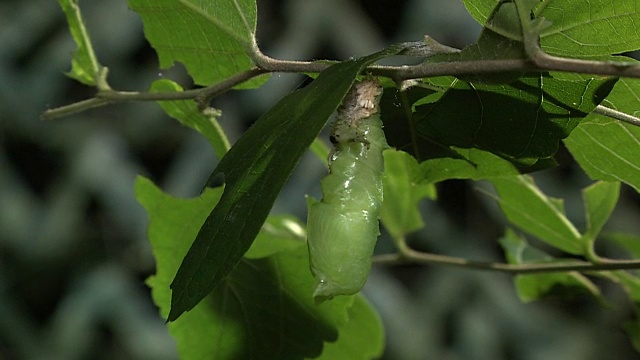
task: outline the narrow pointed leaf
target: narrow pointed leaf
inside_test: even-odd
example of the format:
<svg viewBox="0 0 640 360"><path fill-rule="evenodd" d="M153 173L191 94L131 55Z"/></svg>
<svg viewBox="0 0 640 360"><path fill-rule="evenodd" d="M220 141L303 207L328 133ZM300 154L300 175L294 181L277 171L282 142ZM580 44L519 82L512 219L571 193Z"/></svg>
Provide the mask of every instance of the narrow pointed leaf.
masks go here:
<svg viewBox="0 0 640 360"><path fill-rule="evenodd" d="M57 0L64 11L66 17L69 29L77 46L77 50L73 54L71 71L67 73L68 76L75 79L84 84L91 86L95 86L102 67L97 61L87 30L83 21L78 3L79 0Z"/></svg>
<svg viewBox="0 0 640 360"><path fill-rule="evenodd" d="M585 248L581 240L581 235L573 225L566 217L562 209L558 204L559 200L548 197L537 187L530 176L524 175L511 177L489 179L495 187L500 197L499 201L500 207L511 223L517 226L522 230L536 237L550 245L560 249L568 253L576 255L584 254Z"/></svg>
<svg viewBox="0 0 640 360"><path fill-rule="evenodd" d="M640 235L636 234L632 234L617 232L610 233L605 233L602 235L602 239L608 242L613 243L620 247L628 254L628 258L640 258Z"/></svg>
<svg viewBox="0 0 640 360"><path fill-rule="evenodd" d="M620 182L597 182L583 190L583 198L585 209L585 216L587 224L587 228L584 235L586 241L594 242L596 238L611 215L617 203L619 196L620 186Z"/></svg>

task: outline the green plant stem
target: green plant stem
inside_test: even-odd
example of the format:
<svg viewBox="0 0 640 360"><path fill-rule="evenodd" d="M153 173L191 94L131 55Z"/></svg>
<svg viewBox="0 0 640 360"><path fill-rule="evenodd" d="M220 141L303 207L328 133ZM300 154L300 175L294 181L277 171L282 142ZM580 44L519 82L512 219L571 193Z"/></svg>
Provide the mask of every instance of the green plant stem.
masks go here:
<svg viewBox="0 0 640 360"><path fill-rule="evenodd" d="M410 132L412 146L414 153L419 160L421 157L420 150L418 146L417 131L410 102L405 91L401 91L400 94L402 104L408 124Z"/></svg>
<svg viewBox="0 0 640 360"><path fill-rule="evenodd" d="M470 269L492 271L515 274L547 273L573 271L582 272L592 272L631 269L640 269L640 260L614 260L608 259L600 263L594 263L583 261L559 262L520 264L511 264L491 262L476 261L457 257L428 253L417 251L407 246L403 241L399 241L398 246L399 252L392 254L386 254L374 256L373 263L380 265L403 265L414 264L431 265L435 264L452 266Z"/></svg>

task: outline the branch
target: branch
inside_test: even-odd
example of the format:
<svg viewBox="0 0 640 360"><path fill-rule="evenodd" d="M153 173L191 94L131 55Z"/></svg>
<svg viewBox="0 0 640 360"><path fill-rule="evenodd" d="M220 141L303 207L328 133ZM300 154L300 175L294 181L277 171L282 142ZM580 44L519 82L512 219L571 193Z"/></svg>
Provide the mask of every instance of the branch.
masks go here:
<svg viewBox="0 0 640 360"><path fill-rule="evenodd" d="M110 89L99 91L95 97L87 100L53 109L46 110L41 116L41 120L49 120L67 116L94 108L99 107L116 102L141 101L186 100L195 99L201 108L205 108L210 99L227 91L234 87L266 72L267 71L255 68L235 75L220 82L204 88L187 90L179 92L131 92L110 90Z"/></svg>
<svg viewBox="0 0 640 360"><path fill-rule="evenodd" d="M554 57L543 52L540 48L537 36L528 35L523 38L529 59L478 60L442 62L426 62L416 65L395 66L373 65L368 67L365 72L375 76L389 77L397 83L408 80L440 76L455 76L491 74L511 72L558 71L622 77L640 78L640 64L631 62L593 61ZM255 68L240 73L205 88L188 90L181 92L128 92L111 90L104 79L95 98L45 111L42 115L41 119L54 119L116 102L135 101L186 100L195 99L201 108L205 108L212 98L225 92L236 86L262 74L278 72L291 73L320 73L336 62L316 61L312 62L283 60L275 59L261 53L256 44L249 49L249 55L256 64ZM595 112L640 126L640 119L603 107L598 107ZM532 33L536 29L526 28L525 34ZM407 43L407 48L414 45Z"/></svg>
<svg viewBox="0 0 640 360"><path fill-rule="evenodd" d="M620 111L616 110L600 105L598 105L593 111L594 113L609 117L614 119L628 123L635 126L640 126L640 118L636 117Z"/></svg>
<svg viewBox="0 0 640 360"><path fill-rule="evenodd" d="M47 120L69 116L78 113L83 112L90 109L100 107L109 104L109 101L95 97L90 99L85 100L53 109L45 110L41 116L41 120Z"/></svg>
<svg viewBox="0 0 640 360"><path fill-rule="evenodd" d="M240 73L224 80L214 85L202 89L201 93L196 96L196 100L201 110L207 107L211 99L226 92L232 88L253 78L268 72L260 68L255 68L250 70Z"/></svg>
<svg viewBox="0 0 640 360"><path fill-rule="evenodd" d="M456 257L420 252L409 247L401 239L398 243L399 252L394 254L387 254L374 256L373 263L381 265L398 265L417 264L428 265L435 264L452 266L470 269L492 271L514 274L523 274L546 273L574 271L581 272L589 272L632 269L640 269L640 260L608 260L602 263L594 263L583 261L577 261L521 264L512 264L477 261Z"/></svg>
<svg viewBox="0 0 640 360"><path fill-rule="evenodd" d="M261 52L254 37L252 45L247 53L257 66L259 68L267 72L299 73L319 73L327 69L331 65L337 62L333 61L319 61L313 62L305 61L285 60L275 59L268 56Z"/></svg>
<svg viewBox="0 0 640 360"><path fill-rule="evenodd" d="M525 48L528 41L533 43L527 53L530 59L473 60L463 61L435 62L425 62L415 65L395 66L371 65L364 71L373 75L387 77L397 82L408 80L439 76L456 76L490 74L510 72L559 71L575 73L635 78L640 78L640 64L634 62L594 61L555 57L548 55L541 50L536 37L525 37ZM292 61L275 59L262 53L255 44L250 51L250 55L259 68L269 72L318 73L323 71L336 62L325 61L317 62ZM409 51L414 47L415 43L403 43ZM430 37L426 36L425 41L433 41ZM536 30L528 28L529 32ZM541 54L546 55L542 59ZM537 49L534 54L533 49Z"/></svg>

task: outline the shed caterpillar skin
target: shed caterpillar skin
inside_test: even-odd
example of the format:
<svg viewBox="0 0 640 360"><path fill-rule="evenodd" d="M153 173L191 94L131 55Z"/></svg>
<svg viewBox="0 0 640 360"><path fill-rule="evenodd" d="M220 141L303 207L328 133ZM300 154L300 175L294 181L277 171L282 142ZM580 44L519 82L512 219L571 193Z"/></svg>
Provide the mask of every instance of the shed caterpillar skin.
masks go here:
<svg viewBox="0 0 640 360"><path fill-rule="evenodd" d="M308 198L308 244L310 256L311 269L317 283L313 296L318 302L337 296L354 294L361 290L370 272L372 255L379 232L379 212L383 197L382 188L383 150L388 147L384 134L378 108L382 88L377 81L367 80L355 84L346 96L340 109L330 138L334 146L329 159L329 174L320 182L324 198L320 202L312 198Z"/></svg>

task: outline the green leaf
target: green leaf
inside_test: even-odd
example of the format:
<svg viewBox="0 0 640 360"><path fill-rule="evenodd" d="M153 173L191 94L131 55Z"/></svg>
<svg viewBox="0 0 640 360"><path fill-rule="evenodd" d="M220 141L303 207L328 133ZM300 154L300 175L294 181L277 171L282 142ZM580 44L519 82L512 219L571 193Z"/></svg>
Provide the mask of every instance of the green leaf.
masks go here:
<svg viewBox="0 0 640 360"><path fill-rule="evenodd" d="M159 105L168 115L177 120L182 124L195 130L205 136L212 146L218 158L221 159L230 148L230 144L223 130L218 123L217 118L221 113L212 108L208 108L204 112L199 110L197 104L192 100L177 100L175 101L158 101ZM163 79L154 81L150 89L151 92L178 92L183 91L182 87L171 80Z"/></svg>
<svg viewBox="0 0 640 360"><path fill-rule="evenodd" d="M418 204L425 197L433 199L437 196L434 185L424 180L419 166L415 158L404 152L390 149L384 151L384 165L383 188L384 198L381 210L381 221L394 239L404 238L408 234L420 229L424 226Z"/></svg>
<svg viewBox="0 0 640 360"><path fill-rule="evenodd" d="M462 0L462 2L471 16L481 25L484 25L497 6L501 2L498 0Z"/></svg>
<svg viewBox="0 0 640 360"><path fill-rule="evenodd" d="M257 359L318 357L325 346L329 353L358 351L361 359L379 356L382 350L383 338L382 327L376 313L361 296L345 297L316 306L311 297L314 281L309 270L308 254L297 223L286 217L272 217L264 226L255 244L261 249L271 249L268 258L264 252L260 258L244 259L217 289L191 311L167 326L176 340L181 359L226 359L230 358ZM152 287L152 295L163 316L167 316L170 310L170 294L169 285L184 255L188 250L200 224L221 196L221 189L206 189L201 196L191 199L178 199L165 194L147 179L139 178L136 184L137 197L147 210L150 218L149 235L157 265L157 273L146 281ZM368 348L359 348L366 343Z"/></svg>
<svg viewBox="0 0 640 360"><path fill-rule="evenodd" d="M316 138L311 145L309 149L323 164L328 169L328 157L330 152L329 148L324 141L319 138Z"/></svg>
<svg viewBox="0 0 640 360"><path fill-rule="evenodd" d="M635 126L596 114L592 114L583 120L580 124L564 142L575 159L592 179L611 181L621 181L633 187L636 191L640 192L640 134L640 128ZM605 100L604 105L629 114L637 115L640 102L640 80L632 79L620 79L609 96Z"/></svg>
<svg viewBox="0 0 640 360"><path fill-rule="evenodd" d="M583 241L590 243L595 242L596 238L611 215L617 203L619 196L620 186L620 182L597 182L588 187L583 190L583 198L585 209L585 215L587 226L584 236Z"/></svg>
<svg viewBox="0 0 640 360"><path fill-rule="evenodd" d="M173 277L192 240L197 234L200 227L205 220L208 212L217 204L223 192L223 188L207 189L196 199L179 199L166 195L149 180L139 176L135 185L136 197L149 214L150 224L148 231L148 236L153 247L160 246L154 252L157 265L156 275L148 281L152 289L152 295L156 304L164 304L170 302L169 280ZM168 308L161 308L162 317L166 317L168 313ZM170 247L162 248L162 242L173 242ZM167 282L163 287L159 281ZM165 253L159 254L160 250L164 249Z"/></svg>
<svg viewBox="0 0 640 360"><path fill-rule="evenodd" d="M573 57L586 57L615 54L636 50L640 47L640 5L636 1L582 0L549 0L545 1L529 0L528 4L533 11L535 18L543 18L549 23L540 34L542 49L551 54ZM483 26L492 14L496 5L502 8L501 21L487 24L492 30L513 39L520 39L519 25L514 25L513 20L517 18L514 13L515 9L512 2L500 2L496 0L462 0L469 13Z"/></svg>
<svg viewBox="0 0 640 360"><path fill-rule="evenodd" d="M525 58L526 56L522 42L522 31L518 16L514 6L510 3L504 3L485 25L476 43L465 47L459 54L460 60L497 59L512 59ZM508 30L503 29L502 26L507 26ZM457 54L452 54L448 56L454 56ZM508 9L508 11L500 11Z"/></svg>
<svg viewBox="0 0 640 360"><path fill-rule="evenodd" d="M606 278L620 285L626 294L630 301L634 304L636 309L640 306L640 279L637 277L626 271L613 271L611 272L598 273L599 276ZM640 350L640 340L638 337L640 322L636 314L636 318L632 321L627 322L625 328L632 343L635 348Z"/></svg>
<svg viewBox="0 0 640 360"><path fill-rule="evenodd" d="M476 147L499 155L513 158L530 164L537 158L549 157L557 151L559 140L565 138L578 125L579 121L595 108L613 86L613 82L603 79L575 80L556 79L548 76L534 76L523 78L516 82L502 85L474 84L457 80L453 85L436 103L423 105L417 108L417 128L420 135L434 139L443 144L466 148ZM466 104L462 108L459 104Z"/></svg>
<svg viewBox="0 0 640 360"><path fill-rule="evenodd" d="M631 258L640 258L640 235L634 234L630 234L615 232L613 233L605 233L601 236L603 240L617 244L621 247L629 254Z"/></svg>
<svg viewBox="0 0 640 360"><path fill-rule="evenodd" d="M541 45L546 52L553 54L574 57L616 54L640 49L640 4L636 1L588 0L588 6L583 0L557 0L547 2L537 7L535 11L535 17L543 17L552 24L541 32Z"/></svg>
<svg viewBox="0 0 640 360"><path fill-rule="evenodd" d="M285 250L292 249L306 243L306 231L304 225L297 218L287 215L272 215L267 218L255 240L249 249L243 256L248 259L255 259L264 258Z"/></svg>
<svg viewBox="0 0 640 360"><path fill-rule="evenodd" d="M71 71L66 74L70 77L84 84L95 87L97 79L101 76L102 67L97 60L78 5L78 0L58 0L58 1L64 12L67 20L69 29L77 46L77 50L73 54Z"/></svg>
<svg viewBox="0 0 640 360"><path fill-rule="evenodd" d="M540 0L518 0L494 1L490 5L487 0L479 0L480 7L476 7L472 13L473 15L483 17L484 14L479 13L480 9L486 12L488 4L491 8L487 13L488 17L480 23L486 28L505 38L521 42L524 38L523 33L523 28L518 11L518 6L525 6L525 13L529 13L534 14L536 6L540 4ZM547 28L550 24L546 22L541 23L537 22L536 30L540 30L538 26L542 28ZM529 29L533 28L534 19L532 19Z"/></svg>
<svg viewBox="0 0 640 360"><path fill-rule="evenodd" d="M336 64L320 74L312 84L288 95L265 114L243 135L216 167L210 179L224 174L226 187L221 200L208 217L183 262L172 284L172 306L169 321L175 320L179 315L193 307L224 280L250 246L267 216L276 197L301 157L316 137L364 67L380 58L397 53L402 49L394 47L361 59Z"/></svg>
<svg viewBox="0 0 640 360"><path fill-rule="evenodd" d="M566 138L582 119L596 107L611 90L616 80L581 76L570 77L554 76L545 73L539 74L502 73L486 75L470 75L453 82L441 97L429 96L432 100L417 107L414 116L418 135L446 146L483 149L509 159L521 165L531 165L541 158L549 158L557 151L559 140ZM506 1L487 3L481 2L473 4L476 15L485 10L492 9L485 14L486 24L476 44L467 47L458 53L437 55L429 58L428 62L458 61L526 58L522 42L522 28L515 3ZM536 0L524 0L519 2L530 8L541 4ZM536 29L549 24L538 22ZM420 144L414 144L413 149L420 149Z"/></svg>
<svg viewBox="0 0 640 360"><path fill-rule="evenodd" d="M384 200L381 215L381 221L392 236L398 239L425 226L417 206L420 200L426 197L435 200L436 194L435 183L451 179L470 179L477 180L497 177L518 175L523 172L536 170L536 167L518 167L510 161L485 151L474 149L463 149L452 147L450 152L456 157L445 157L426 160L418 164L414 157L402 151L390 150L385 150Z"/></svg>
<svg viewBox="0 0 640 360"><path fill-rule="evenodd" d="M499 201L500 207L511 223L517 226L522 230L537 237L548 244L571 254L580 255L585 253L585 247L581 240L581 234L566 217L561 205L562 200L549 198L536 186L532 177L525 175L518 176L489 179L495 187L500 197Z"/></svg>
<svg viewBox="0 0 640 360"><path fill-rule="evenodd" d="M612 271L614 272L603 273L611 280L615 281L621 285L627 294L630 300L640 306L640 279L626 271Z"/></svg>
<svg viewBox="0 0 640 360"><path fill-rule="evenodd" d="M363 296L356 296L354 303L348 310L349 321L340 328L339 336L337 341L325 345L322 355L315 359L338 360L365 360L381 358L384 350L384 336L383 325L379 317L375 311Z"/></svg>
<svg viewBox="0 0 640 360"><path fill-rule="evenodd" d="M505 176L516 175L555 166L555 162L544 159L530 166L519 166L515 163L486 151L472 148L465 149L450 147L455 157L446 157L426 160L420 164L424 177L430 182L434 183L450 179L469 179L478 180L496 177Z"/></svg>
<svg viewBox="0 0 640 360"><path fill-rule="evenodd" d="M633 320L635 321L630 321L625 325L625 329L628 334L628 337L637 352L640 352L640 320L638 319Z"/></svg>
<svg viewBox="0 0 640 360"><path fill-rule="evenodd" d="M448 146L432 138L421 136L415 133L415 128L412 123L417 115L413 110L421 105L437 103L453 83L459 81L452 77L426 78L421 85L403 91L393 88L385 88L380 104L385 133L389 145L410 154L420 161L427 161L422 163L423 170L432 183L450 179L481 179L494 176L512 175L536 171L555 166L555 162L552 158L540 159L527 165L495 155L489 152L473 148L466 149L453 146Z"/></svg>
<svg viewBox="0 0 640 360"><path fill-rule="evenodd" d="M420 101L429 101L432 95L440 97L444 91L435 91L441 87L433 89L426 89L420 86L416 86L403 91L393 87L385 87L382 95L380 99L380 115L383 122L383 127L387 141L390 146L409 153L420 161L425 159L426 154L430 155L434 153L434 149L426 142L417 142L414 138L415 130L412 115L414 104ZM451 83L455 79L451 77L450 81L444 84L444 89L448 88Z"/></svg>
<svg viewBox="0 0 640 360"><path fill-rule="evenodd" d="M161 68L169 68L177 61L183 63L196 84L209 85L252 68L255 65L248 54L254 41L257 15L255 0L215 1L207 0L158 0L154 1L138 0L128 0L130 7L140 15L144 24L145 36L157 52ZM254 87L262 83L264 79L254 79L245 86Z"/></svg>
<svg viewBox="0 0 640 360"><path fill-rule="evenodd" d="M563 293L570 289L576 289L580 291L585 291L597 299L602 303L606 302L598 287L586 277L577 272L563 272L559 273L517 275L514 280L519 297L524 302L530 302L538 299L552 292L559 291ZM540 250L530 246L523 238L509 228L499 242L504 251L509 263L514 264L541 263L547 263L562 260L554 258Z"/></svg>

